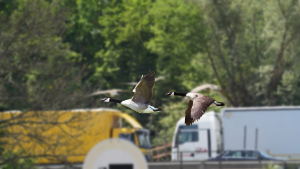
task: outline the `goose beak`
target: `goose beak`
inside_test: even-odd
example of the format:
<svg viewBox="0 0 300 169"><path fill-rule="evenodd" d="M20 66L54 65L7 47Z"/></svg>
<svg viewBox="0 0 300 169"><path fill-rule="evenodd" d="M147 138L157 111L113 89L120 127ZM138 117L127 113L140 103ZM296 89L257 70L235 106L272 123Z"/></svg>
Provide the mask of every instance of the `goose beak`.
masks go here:
<svg viewBox="0 0 300 169"><path fill-rule="evenodd" d="M107 98L106 97L102 99L100 100L102 101L106 101Z"/></svg>

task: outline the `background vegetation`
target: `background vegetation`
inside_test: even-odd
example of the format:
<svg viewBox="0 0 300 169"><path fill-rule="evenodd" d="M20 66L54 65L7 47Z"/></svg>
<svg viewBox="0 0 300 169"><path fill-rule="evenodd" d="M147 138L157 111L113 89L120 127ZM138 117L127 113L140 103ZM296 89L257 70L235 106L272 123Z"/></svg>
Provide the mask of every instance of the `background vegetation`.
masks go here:
<svg viewBox="0 0 300 169"><path fill-rule="evenodd" d="M81 108L114 107L134 116L145 127L155 133L152 137L152 145L163 144L165 132L167 132L167 140L171 142L174 126L178 119L183 116L187 103L180 98L165 98L164 94L173 90L181 92L186 92L201 84L208 83L214 84L220 87L219 91L206 90L201 92L218 100L225 102L227 107L254 106L299 105L300 101L299 61L300 23L298 19L300 15L299 1L295 0L250 1L192 0L166 0L162 1L144 0L10 0L0 0L0 111L13 110L20 110L24 112L31 110L57 110ZM153 97L151 104L164 110L160 113L148 114L140 114L116 104L104 104L99 101L106 95L87 97L87 95L98 90L114 89L115 88L129 90L114 97L120 99L126 99L132 97L133 85L123 85L127 82L137 82L142 74L146 74L150 69L155 71L157 77L162 76L166 78L156 82ZM1 136L5 135L5 121L0 121Z"/></svg>

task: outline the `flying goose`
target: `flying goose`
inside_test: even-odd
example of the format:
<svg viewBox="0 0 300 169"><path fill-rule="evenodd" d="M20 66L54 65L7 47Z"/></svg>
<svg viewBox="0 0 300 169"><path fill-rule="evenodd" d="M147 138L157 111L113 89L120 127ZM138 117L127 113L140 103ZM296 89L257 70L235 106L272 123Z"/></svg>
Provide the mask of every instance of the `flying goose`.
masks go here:
<svg viewBox="0 0 300 169"><path fill-rule="evenodd" d="M133 90L133 92L135 92L134 96L130 99L124 100L119 100L111 98L107 98L101 99L101 101L108 102L114 102L119 103L140 113L147 113L160 112L161 110L160 108L156 108L150 105L150 102L152 98L153 90L155 83L155 76L154 72L150 71L144 76L142 75L140 80L137 84Z"/></svg>
<svg viewBox="0 0 300 169"><path fill-rule="evenodd" d="M126 90L118 89L111 89L109 90L105 90L97 91L89 95L90 96L94 96L104 94L108 94L112 96L115 96L119 94L119 92L128 92Z"/></svg>
<svg viewBox="0 0 300 169"><path fill-rule="evenodd" d="M203 84L201 85L200 85L191 90L189 93L194 93L198 92L202 90L208 89L215 90L219 90L219 87L215 85L211 84Z"/></svg>
<svg viewBox="0 0 300 169"><path fill-rule="evenodd" d="M208 89L213 90L219 90L219 87L215 85L211 84L204 84L200 85L192 89L189 93L196 93L200 91ZM184 96L184 100L186 100L189 98L185 97Z"/></svg>
<svg viewBox="0 0 300 169"><path fill-rule="evenodd" d="M169 76L170 75L165 75L167 76L162 76L155 78L155 82L162 80ZM121 83L119 84L126 85L137 85L137 82L129 82L125 83Z"/></svg>
<svg viewBox="0 0 300 169"><path fill-rule="evenodd" d="M226 104L219 102L209 97L199 93L182 93L174 92L170 92L165 95L174 96L180 96L187 97L190 99L187 110L186 109L185 116L185 124L188 126L192 124L195 120L199 120L201 117L205 112L210 105L223 106Z"/></svg>

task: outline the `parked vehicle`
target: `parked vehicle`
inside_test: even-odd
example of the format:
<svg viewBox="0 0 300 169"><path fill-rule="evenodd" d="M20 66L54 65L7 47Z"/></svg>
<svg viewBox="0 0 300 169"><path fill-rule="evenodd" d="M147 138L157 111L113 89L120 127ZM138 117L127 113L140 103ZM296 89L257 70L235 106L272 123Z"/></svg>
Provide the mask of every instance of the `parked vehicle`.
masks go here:
<svg viewBox="0 0 300 169"><path fill-rule="evenodd" d="M225 151L221 153L217 156L212 158L210 158L206 161L248 161L265 160L282 161L282 159L276 158L270 156L264 152L255 150L235 150L233 151Z"/></svg>
<svg viewBox="0 0 300 169"><path fill-rule="evenodd" d="M25 149L27 153L33 156L42 156L37 159L37 163L57 163L56 159L50 160L42 155L47 154L51 154L52 156L63 157L64 162L75 163L79 163L83 162L86 155L90 150L94 146L101 141L111 138L120 138L128 140L137 146L145 156L148 161L151 161L151 144L149 138L149 131L143 128L133 117L114 109L98 109L84 109L61 111L50 111L28 112L21 118L15 118L20 115L21 111L9 111L0 113L0 120L9 120L10 118L12 124L24 124L22 125L12 125L7 128L10 134L5 141L10 143L5 149L18 152ZM45 143L41 142L39 138L47 138L46 141L52 146L57 144L57 147L49 148ZM126 121L131 126L122 127L122 119ZM56 119L55 123L59 123L56 125L50 125L53 118ZM35 139L32 139L32 136L39 136Z"/></svg>
<svg viewBox="0 0 300 169"><path fill-rule="evenodd" d="M189 126L184 125L184 117L177 122L173 138L172 153L172 161L177 161L182 153L182 161L204 160L215 156L223 151L234 150L245 150L249 149L253 150L257 150L275 157L294 159L300 159L300 146L299 142L300 138L300 125L299 121L300 117L300 107L292 106L288 107L255 107L233 108L224 108L221 113L208 112L203 115L200 120ZM208 131L210 131L210 135L208 135Z"/></svg>

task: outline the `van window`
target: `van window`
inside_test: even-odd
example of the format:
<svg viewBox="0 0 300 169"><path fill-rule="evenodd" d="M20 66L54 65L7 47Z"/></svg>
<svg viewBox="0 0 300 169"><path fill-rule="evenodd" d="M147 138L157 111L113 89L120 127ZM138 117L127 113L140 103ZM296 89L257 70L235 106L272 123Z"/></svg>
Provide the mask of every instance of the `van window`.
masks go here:
<svg viewBox="0 0 300 169"><path fill-rule="evenodd" d="M179 141L179 144L182 144L186 142L195 142L199 141L198 128L198 126L196 125L188 126L182 125L178 128L179 130L177 132L176 137L178 137L176 140L176 144L174 145L177 145L177 140ZM179 132L179 136L178 134Z"/></svg>

